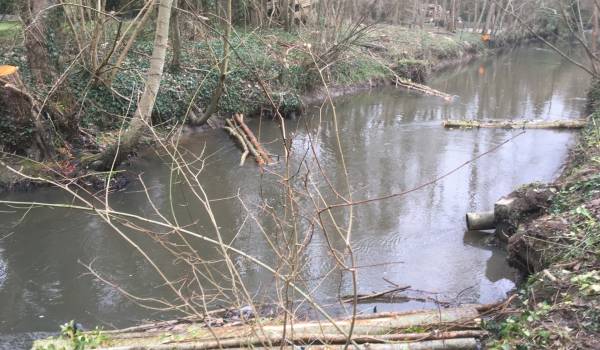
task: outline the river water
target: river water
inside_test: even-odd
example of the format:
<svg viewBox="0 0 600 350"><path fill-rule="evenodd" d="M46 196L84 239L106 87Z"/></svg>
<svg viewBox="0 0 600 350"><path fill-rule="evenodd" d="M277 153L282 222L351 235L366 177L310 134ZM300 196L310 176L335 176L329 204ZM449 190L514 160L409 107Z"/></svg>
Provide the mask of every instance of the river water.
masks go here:
<svg viewBox="0 0 600 350"><path fill-rule="evenodd" d="M588 77L553 53L540 47L522 47L492 58L481 59L437 73L428 85L457 96L451 104L435 97L427 97L388 87L335 99L343 151L355 200L378 197L414 188L444 174L521 132L509 130L447 130L440 126L443 118L548 119L581 117ZM432 185L406 195L355 207L352 244L359 268L359 292L366 293L390 288L389 281L419 290L418 296L466 303L475 302L485 303L500 300L514 287L516 271L507 265L502 249L489 243L488 235L465 231L464 213L491 209L497 198L528 182L552 180L558 173L576 134L568 131L531 130ZM0 210L0 348L26 347L31 339L57 330L59 325L73 318L87 326L122 327L171 315L140 307L112 287L90 276L80 262L93 263L101 273L123 288L142 295L168 298L161 281L148 263L99 218L76 210L36 208L29 211L2 206ZM191 151L208 155L201 179L212 199L239 195L252 210L263 200L277 202L276 179L261 175L251 160L239 168L240 152L222 130L185 134L180 145ZM324 109L320 123L318 109L310 108L305 117L286 123L292 139L292 163L307 159L313 166L317 159L334 186L344 192L343 174L329 107ZM155 206L168 211L170 199L177 205L175 211L183 223L195 223L197 230L204 231L206 216L193 214L202 211L186 191L168 192L169 174L162 158L148 152L129 167L132 173L141 174ZM255 224L249 224L239 199L224 199L213 203L215 214L225 240L265 262L274 262L273 253ZM303 274L316 299L325 301L350 291L348 275L328 274L333 263L324 238L316 232L305 253ZM111 195L113 207L150 216L153 210L139 182L133 182L125 190ZM235 263L252 294L269 295L273 276L243 258ZM281 155L280 132L275 122L254 120L250 123L270 152ZM1 199L47 202L68 202L70 198L56 189L45 188L29 193L10 193ZM436 306L431 301L402 300L397 303L376 304L381 311ZM169 255L157 254L158 263L176 270ZM207 257L214 256L214 247L200 244L194 247ZM329 203L339 202L329 193ZM360 308L373 308L373 303Z"/></svg>

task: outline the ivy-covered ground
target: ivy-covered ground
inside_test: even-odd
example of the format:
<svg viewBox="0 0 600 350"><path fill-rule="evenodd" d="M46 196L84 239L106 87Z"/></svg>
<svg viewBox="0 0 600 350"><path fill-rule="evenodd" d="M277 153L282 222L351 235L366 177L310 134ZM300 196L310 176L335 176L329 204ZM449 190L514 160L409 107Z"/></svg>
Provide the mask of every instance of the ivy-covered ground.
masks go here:
<svg viewBox="0 0 600 350"><path fill-rule="evenodd" d="M323 75L319 75L312 52L317 56L335 45L320 42L319 32L312 28L304 28L295 33L289 33L276 29L250 30L236 29L231 38L232 51L223 95L219 103L216 117L239 113L251 116L272 114L276 108L285 116L303 112L303 97L322 97L323 80L334 90L344 91L347 87L372 86L392 81L395 75L421 82L435 69L446 64L461 62L471 57L489 52L488 46L482 42L479 34L467 32L448 33L438 28L427 27L423 29L380 24L369 28L352 40L351 45L342 45L324 60L316 59ZM81 132L80 142L64 142L71 137L54 137L60 160L49 166L63 173L71 166L77 167L77 157L83 147L92 152L105 146L112 138L108 136L120 127L125 117L131 116L136 109L136 102L143 89L144 77L152 50L153 32L149 26L137 40L110 87L94 80L88 70L77 62L71 65L75 53L65 51L60 47L69 47L67 35L52 34L58 44L50 45L50 56L59 73L70 67L62 84L55 90L51 97L55 107L77 118ZM189 107L192 102L202 110L206 109L219 78L217 63L222 54L223 44L219 37L194 36L182 30L181 70L171 68L172 52L169 50L164 74L153 112L153 124L166 129L189 120ZM5 50L0 50L0 63L18 66L23 80L35 94L44 99L52 85L41 88L32 86L23 47L21 29L12 22L11 26L0 26L0 42ZM16 128L0 117L0 151L23 155L23 148L31 130L23 127ZM526 36L521 34L499 34L494 39L496 46L516 43ZM10 188L12 175L0 173L0 188ZM99 45L105 48L111 45Z"/></svg>
<svg viewBox="0 0 600 350"><path fill-rule="evenodd" d="M486 52L486 47L476 33L438 33L431 28L423 30L387 25L377 25L356 36L349 45L341 45L327 55L327 61L317 58L334 45L320 43L319 33L311 28L306 28L292 34L276 29L247 31L235 30L230 40L232 49L224 93L219 103L216 118L239 112L251 117L261 114L272 115L276 107L283 115L299 114L303 108L303 96L318 96L324 80L332 89L366 85L371 86L391 81L395 74L421 81L441 62L452 62ZM149 27L137 40L110 87L94 80L88 70L77 62L71 65L75 52L64 51L69 45L64 35L52 34L50 56L59 73L70 67L63 82L53 93L50 99L55 107L79 120L82 142L65 142L69 137L54 137L59 156L66 154L59 162L75 163L82 147L92 151L111 141L110 135L122 125L123 118L133 114L144 85L144 78L152 51L153 32ZM153 112L153 124L166 129L189 119L189 107L192 102L201 110L205 110L218 83L219 71L216 63L222 55L223 45L219 37L193 36L182 30L181 70L171 68L172 50L168 51L167 63ZM41 88L30 83L30 73L27 65L20 27L13 22L0 25L0 63L18 66L22 80L27 84L31 91L43 100L51 88L51 84ZM12 125L9 118L0 118L0 151L25 156L24 150L32 128ZM14 175L0 172L0 188L10 188ZM64 174L64 165L49 164L52 168ZM317 69L315 57L320 69L326 65L322 78ZM19 165L30 162L11 159Z"/></svg>
<svg viewBox="0 0 600 350"><path fill-rule="evenodd" d="M315 39L308 29L292 35L279 30L236 31L231 40L233 51L227 76L225 92L219 103L218 114L225 115L237 112L251 116L272 111L272 106L258 80L263 82L276 105L285 115L302 110L301 97L323 85L307 48L318 54L318 49L310 42ZM323 74L327 82L333 86L350 86L392 77L393 70L401 76L423 79L428 71L441 61L460 58L467 54L482 53L485 48L477 34L433 34L431 30L409 29L397 26L379 26L367 31L352 45L342 49L332 62L321 62L329 65ZM152 36L150 31L134 45L112 85L113 91L100 83L92 84L90 73L82 67L73 66L64 85L60 88L68 89L72 98L63 104L76 104L82 107L81 118L83 127L101 131L118 127L122 117L133 113L137 96L143 89L144 77L152 50ZM218 82L219 73L215 63L221 56L223 45L219 38L208 39L188 37L183 32L181 69L177 72L169 68L170 52L154 111L153 120L158 126L182 121L192 100L202 109L206 107ZM12 49L0 51L0 63L18 66L26 82L29 76L23 46L15 45ZM6 143L19 136L7 126L0 126L0 138ZM64 60L64 54L57 49L52 56L61 69L71 63ZM16 29L12 26L0 27L0 37L12 37ZM123 97L132 97L133 104ZM48 91L36 91L42 96Z"/></svg>
<svg viewBox="0 0 600 350"><path fill-rule="evenodd" d="M528 279L520 288L511 306L515 308L516 312L498 322L491 322L486 325L495 335L488 345L492 349L600 349L600 83L596 83L589 92L590 121L563 172L555 183L547 185L530 185L534 189L539 188L551 194L546 205L533 215L521 218L517 232L509 240L508 248L511 259L528 273Z"/></svg>

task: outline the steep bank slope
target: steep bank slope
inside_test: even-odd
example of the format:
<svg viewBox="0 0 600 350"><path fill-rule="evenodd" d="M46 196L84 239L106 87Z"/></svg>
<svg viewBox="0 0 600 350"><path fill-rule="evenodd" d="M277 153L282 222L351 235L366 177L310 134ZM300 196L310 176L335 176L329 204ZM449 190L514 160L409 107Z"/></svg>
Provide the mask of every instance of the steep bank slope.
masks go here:
<svg viewBox="0 0 600 350"><path fill-rule="evenodd" d="M516 295L512 304L517 312L498 323L490 322L486 327L496 333L496 338L488 344L495 349L600 349L600 103L600 83L596 83L591 89L588 97L590 117L588 127L583 131L578 144L573 150L561 176L552 184L531 184L514 192L510 196L527 200L536 197L535 201L528 200L529 208L514 215L514 226L504 231L508 236L508 249L511 261L528 274L528 279Z"/></svg>

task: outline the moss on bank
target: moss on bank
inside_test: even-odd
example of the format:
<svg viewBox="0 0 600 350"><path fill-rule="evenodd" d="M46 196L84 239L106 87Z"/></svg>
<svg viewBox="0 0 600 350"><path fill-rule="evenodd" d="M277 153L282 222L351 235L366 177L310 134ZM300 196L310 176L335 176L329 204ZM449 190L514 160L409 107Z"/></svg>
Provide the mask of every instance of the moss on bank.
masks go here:
<svg viewBox="0 0 600 350"><path fill-rule="evenodd" d="M596 83L589 92L589 106L596 110L590 115L589 125L582 133L579 144L572 150L571 156L562 174L555 183L543 186L554 191L547 206L535 215L521 218L517 232L509 240L508 248L511 260L530 272L527 281L520 289L512 305L516 309L515 313L499 322L491 322L486 325L497 336L488 344L491 349L600 349L600 109L598 103L600 96L600 83Z"/></svg>

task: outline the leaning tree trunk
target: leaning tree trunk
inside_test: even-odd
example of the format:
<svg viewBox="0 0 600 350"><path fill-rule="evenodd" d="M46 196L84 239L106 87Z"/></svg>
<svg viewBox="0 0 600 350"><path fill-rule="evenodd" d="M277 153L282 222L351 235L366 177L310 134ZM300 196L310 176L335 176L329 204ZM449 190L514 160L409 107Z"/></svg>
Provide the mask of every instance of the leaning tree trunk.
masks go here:
<svg viewBox="0 0 600 350"><path fill-rule="evenodd" d="M173 0L160 0L156 28L153 50L150 67L146 74L146 81L144 90L135 113L128 127L123 134L120 143L111 145L95 159L97 157L92 158L91 167L97 170L108 170L120 164L126 157L137 145L143 133L145 126L149 124L151 120L151 115L155 101L160 85L163 73L167 49L169 33L169 27Z"/></svg>
<svg viewBox="0 0 600 350"><path fill-rule="evenodd" d="M32 76L34 83L40 86L45 84L52 76L48 50L45 23L44 19L47 14L43 12L48 6L47 0L22 0L20 7L20 15L24 25L24 40L26 57Z"/></svg>
<svg viewBox="0 0 600 350"><path fill-rule="evenodd" d="M488 0L484 0L481 10L480 14L474 27L473 28L473 32L477 32L478 31L480 27L486 10L488 5Z"/></svg>
<svg viewBox="0 0 600 350"><path fill-rule="evenodd" d="M232 6L232 0L227 0L226 17L224 21L226 26L224 35L223 36L223 57L220 66L220 75L218 84L211 97L210 103L206 111L202 117L193 124L197 125L202 125L208 121L208 120L217 109L219 101L222 95L228 68L230 49L230 44L229 42L231 34Z"/></svg>
<svg viewBox="0 0 600 350"><path fill-rule="evenodd" d="M180 30L179 17L178 0L173 0L173 5L171 29L173 56L170 68L174 72L180 71L181 66L181 49Z"/></svg>
<svg viewBox="0 0 600 350"><path fill-rule="evenodd" d="M53 153L53 149L51 141L51 134L46 131L49 129L44 126L41 104L30 94L20 78L18 67L3 65L0 68L0 134L8 133L12 134L9 142L8 138L0 140L1 146L7 151L25 155L30 158L37 160L43 160L52 157ZM31 132L24 132L27 130L31 130Z"/></svg>
<svg viewBox="0 0 600 350"><path fill-rule="evenodd" d="M118 47L120 51L120 53L115 62L112 69L110 70L110 74L106 83L109 85L111 85L117 74L121 66L125 60L127 56L137 37L154 11L154 6L155 0L149 0L145 6L140 10L144 12L143 16L137 22L124 47L120 49L120 43L118 43Z"/></svg>

